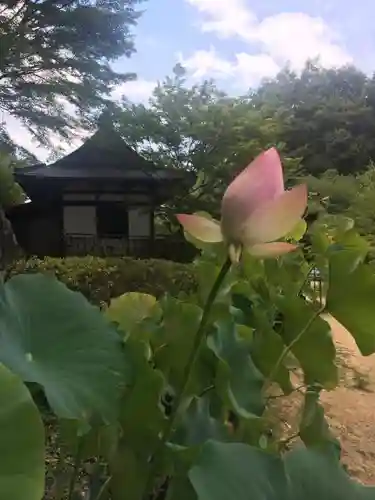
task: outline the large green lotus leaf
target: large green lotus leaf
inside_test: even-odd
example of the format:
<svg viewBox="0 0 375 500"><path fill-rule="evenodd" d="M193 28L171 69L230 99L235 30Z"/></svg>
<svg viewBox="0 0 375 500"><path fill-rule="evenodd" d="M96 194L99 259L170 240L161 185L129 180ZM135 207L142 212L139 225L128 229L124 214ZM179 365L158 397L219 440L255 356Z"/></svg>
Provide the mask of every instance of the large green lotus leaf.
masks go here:
<svg viewBox="0 0 375 500"><path fill-rule="evenodd" d="M162 309L163 319L158 329L154 331L151 339L154 355L153 359L157 368L163 372L168 382L175 391L179 390L183 381L186 366L195 341L195 337L201 320L202 310L194 304L189 304L167 296L160 302ZM200 393L211 385L215 370L215 357L204 343L201 349L193 371L187 391L190 395Z"/></svg>
<svg viewBox="0 0 375 500"><path fill-rule="evenodd" d="M359 266L363 264L370 249L370 244L353 230L350 230L343 233L339 233L334 243L330 244L325 253L324 257L326 261L326 271L322 276L328 289L331 284L339 285L342 277L347 284L348 275L351 275ZM367 271L371 271L370 267Z"/></svg>
<svg viewBox="0 0 375 500"><path fill-rule="evenodd" d="M208 397L200 397L202 398L193 397L187 409L180 417L180 421L172 437L172 442L181 446L190 447L200 446L210 439L219 439L223 441L229 440L229 434L227 429L222 422L213 418L210 414L210 401Z"/></svg>
<svg viewBox="0 0 375 500"><path fill-rule="evenodd" d="M212 287L221 271L223 261L228 257L225 253L220 259L204 255L198 260L194 262L194 268L198 283L198 295L201 306L204 306L211 292ZM215 303L221 302L229 304L230 298L229 292L231 288L237 280L236 273L230 270L226 275L216 296Z"/></svg>
<svg viewBox="0 0 375 500"><path fill-rule="evenodd" d="M50 405L59 417L85 420L94 416L109 421L116 417L119 398L123 383L126 364L121 341L115 329L98 309L90 304L80 293L73 292L53 277L39 274L15 276L0 287L0 361L28 382L36 382L43 387Z"/></svg>
<svg viewBox="0 0 375 500"><path fill-rule="evenodd" d="M236 326L232 320L228 319L217 322L216 328L209 336L207 340L207 345L215 354L219 360L217 382L218 390L221 391L236 412L246 418L262 415L264 406L262 394L262 390L264 379L262 375L255 365L249 354L250 349L247 341L239 337L236 330Z"/></svg>
<svg viewBox="0 0 375 500"><path fill-rule="evenodd" d="M124 443L120 442L117 452L109 462L109 467L111 480L110 481L111 496L112 500L142 500L144 489L147 479L149 468L149 464L138 457L136 453Z"/></svg>
<svg viewBox="0 0 375 500"><path fill-rule="evenodd" d="M204 447L195 465L190 469L189 476L199 500L337 500L375 500L375 488L363 486L351 480L339 463L336 458L310 449L302 448L296 449L288 453L282 458L243 444L230 444L208 441Z"/></svg>
<svg viewBox="0 0 375 500"><path fill-rule="evenodd" d="M375 488L362 486L350 478L340 464L337 459L328 454L321 453L315 450L302 448L297 448L286 454L284 461L288 478L290 482L290 491L287 500L375 500Z"/></svg>
<svg viewBox="0 0 375 500"><path fill-rule="evenodd" d="M332 255L330 259L329 274L329 286L327 295L326 306L327 310L348 330L353 337L358 347L363 355L369 355L375 352L375 275L373 267L365 264L355 262L354 259L349 260L351 256L347 250L342 252L338 252ZM352 265L348 266L349 261Z"/></svg>
<svg viewBox="0 0 375 500"><path fill-rule="evenodd" d="M294 227L286 236L287 239L291 239L297 241L301 240L304 235L306 232L307 228L307 224L305 220L301 219Z"/></svg>
<svg viewBox="0 0 375 500"><path fill-rule="evenodd" d="M301 250L298 250L286 255L280 259L267 259L264 261L265 279L268 287L278 292L282 290L285 295L298 295L308 280L306 280L311 270L310 264L305 259Z"/></svg>
<svg viewBox="0 0 375 500"><path fill-rule="evenodd" d="M114 500L141 500L148 472L150 455L155 449L166 420L160 400L165 381L161 372L153 368L150 358L150 348L146 343L137 339L130 337L127 342L127 352L132 363L134 376L130 381L122 399L118 422L114 425L92 430L84 439L84 456L88 458L94 456L104 456L108 460L111 478L110 490Z"/></svg>
<svg viewBox="0 0 375 500"><path fill-rule="evenodd" d="M168 489L167 493L166 500L197 500L197 496L189 480L186 475L174 475L169 481L168 485Z"/></svg>
<svg viewBox="0 0 375 500"><path fill-rule="evenodd" d="M60 419L58 425L58 444L68 455L75 456L78 452L83 460L88 460L95 456L101 456L107 458L112 456L117 446L120 433L119 427L117 423L113 423L109 425L89 426L86 422L82 423L71 419Z"/></svg>
<svg viewBox="0 0 375 500"><path fill-rule="evenodd" d="M150 349L147 344L129 338L128 346L135 376L124 395L121 406L119 421L121 428L124 443L139 454L148 458L151 452L155 447L159 439L159 436L165 424L165 416L161 402L162 393L166 383L162 372L152 366L149 357Z"/></svg>
<svg viewBox="0 0 375 500"><path fill-rule="evenodd" d="M6 500L41 500L44 492L44 427L38 410L29 392L20 379L0 363L0 498Z"/></svg>
<svg viewBox="0 0 375 500"><path fill-rule="evenodd" d="M143 321L154 313L158 313L157 301L155 297L149 294L134 292L129 292L111 300L110 304L106 311L106 316L112 321L117 323L122 332L129 334L133 332Z"/></svg>
<svg viewBox="0 0 375 500"><path fill-rule="evenodd" d="M213 441L209 441L204 445L203 450L197 462L189 472L189 477L200 500L286 500L288 486L283 464L281 460L258 449L244 444L236 443L227 444Z"/></svg>
<svg viewBox="0 0 375 500"><path fill-rule="evenodd" d="M349 265L350 267L364 261L371 248L369 242L358 234L354 229L342 229L338 228L334 237L334 243L330 244L326 251L326 256L340 260L342 264Z"/></svg>
<svg viewBox="0 0 375 500"><path fill-rule="evenodd" d="M254 328L253 340L251 344L251 356L255 364L265 378L269 377L272 372L284 349L284 345L282 339L273 329L268 318L267 311L258 306L245 296L240 294L233 294L232 300L235 307L243 313L242 320L233 315L236 320L241 322ZM272 378L279 384L285 394L292 393L293 387L290 380L289 370L282 362L279 368Z"/></svg>
<svg viewBox="0 0 375 500"><path fill-rule="evenodd" d="M265 326L264 329L255 332L253 344L251 350L251 355L254 362L266 379L269 375L270 376L283 351L283 344L280 337L272 328ZM285 394L289 394L293 391L293 386L290 380L290 374L288 368L281 362L277 371L273 376L273 380L278 383L282 390Z"/></svg>
<svg viewBox="0 0 375 500"><path fill-rule="evenodd" d="M319 401L320 389L308 388L305 393L304 405L301 417L299 435L302 440L307 447L330 453L340 458L340 443L335 439L330 430L329 425L325 418L324 410Z"/></svg>
<svg viewBox="0 0 375 500"><path fill-rule="evenodd" d="M313 383L318 382L328 389L336 386L338 380L337 367L335 363L336 353L330 327L328 323L318 316L304 333L298 341L294 341L306 327L315 313L310 304L306 303L303 299L296 297L288 297L279 300L277 304L283 316L282 328L281 335L285 344L288 345L294 342L291 351L298 360L304 371L306 383Z"/></svg>

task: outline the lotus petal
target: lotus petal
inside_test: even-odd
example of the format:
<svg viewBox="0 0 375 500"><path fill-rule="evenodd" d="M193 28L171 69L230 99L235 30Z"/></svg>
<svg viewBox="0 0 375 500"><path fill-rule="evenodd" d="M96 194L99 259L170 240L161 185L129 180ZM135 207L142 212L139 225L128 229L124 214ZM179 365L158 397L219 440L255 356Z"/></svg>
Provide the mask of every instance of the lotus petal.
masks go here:
<svg viewBox="0 0 375 500"><path fill-rule="evenodd" d="M265 243L277 240L287 235L296 225L302 217L305 211L307 204L307 190L306 185L299 185L288 191L285 191L282 195L271 201L254 211L245 224L242 229L242 240L246 246L258 243Z"/></svg>
<svg viewBox="0 0 375 500"><path fill-rule="evenodd" d="M270 258L279 256L293 251L298 248L297 245L292 244L284 242L270 242L272 243L256 244L245 249L249 252L249 253L256 257L263 258Z"/></svg>
<svg viewBox="0 0 375 500"><path fill-rule="evenodd" d="M228 187L224 194L222 201L222 227L224 235L229 239L237 239L239 229L253 212L262 205L280 195L284 192L284 187L282 167L279 155L275 148L271 148L258 156L238 175Z"/></svg>
<svg viewBox="0 0 375 500"><path fill-rule="evenodd" d="M209 243L216 243L222 241L222 235L220 225L217 221L200 216L196 215L184 214L178 214L177 218L179 222L183 227L185 231L195 238L201 241Z"/></svg>

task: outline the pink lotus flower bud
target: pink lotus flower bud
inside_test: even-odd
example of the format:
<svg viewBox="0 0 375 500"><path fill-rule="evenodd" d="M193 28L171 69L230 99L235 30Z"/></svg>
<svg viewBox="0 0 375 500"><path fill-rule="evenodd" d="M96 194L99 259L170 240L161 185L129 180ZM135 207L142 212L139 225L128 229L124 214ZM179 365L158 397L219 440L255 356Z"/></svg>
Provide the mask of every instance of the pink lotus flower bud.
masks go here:
<svg viewBox="0 0 375 500"><path fill-rule="evenodd" d="M262 258L267 257L272 257L287 253L295 249L296 245L276 240L286 236L297 224L303 215L307 205L307 189L305 185L299 185L286 192L284 188L283 173L279 154L274 147L261 154L242 171L227 188L222 199L221 212L221 223L198 215L179 214L177 217L185 231L197 239L209 243L224 241L228 244L229 254L234 261L238 260L243 248L255 256Z"/></svg>

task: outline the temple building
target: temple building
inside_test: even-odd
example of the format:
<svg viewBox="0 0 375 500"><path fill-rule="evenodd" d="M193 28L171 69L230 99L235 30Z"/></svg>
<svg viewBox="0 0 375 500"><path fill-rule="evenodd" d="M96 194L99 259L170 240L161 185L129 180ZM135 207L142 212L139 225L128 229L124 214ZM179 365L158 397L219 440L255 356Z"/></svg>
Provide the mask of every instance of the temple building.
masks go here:
<svg viewBox="0 0 375 500"><path fill-rule="evenodd" d="M18 169L15 174L16 181L21 185L31 202L14 208L9 215L19 243L27 255L46 256L96 255L129 255L139 257L168 257L178 239L160 234L155 229L155 209L168 199L187 191L191 182L187 175L182 171L158 168L127 145L116 131L108 128L101 128L78 149L48 166L41 164Z"/></svg>

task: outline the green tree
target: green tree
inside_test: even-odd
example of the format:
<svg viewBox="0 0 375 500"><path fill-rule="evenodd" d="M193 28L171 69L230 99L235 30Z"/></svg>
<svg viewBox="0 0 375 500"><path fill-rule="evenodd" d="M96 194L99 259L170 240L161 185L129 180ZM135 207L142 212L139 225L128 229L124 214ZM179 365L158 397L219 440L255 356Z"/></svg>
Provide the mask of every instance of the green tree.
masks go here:
<svg viewBox="0 0 375 500"><path fill-rule="evenodd" d="M321 212L324 221L334 224L338 216L345 216L355 221L355 225L359 232L367 238L371 243L375 243L375 207L374 203L375 193L375 166L371 163L365 172L355 175L340 175L335 170L330 170L326 172L319 177L308 176L306 180L309 186L310 192L315 193L318 199L322 200L324 208Z"/></svg>
<svg viewBox="0 0 375 500"><path fill-rule="evenodd" d="M300 76L285 68L275 79L266 82L251 95L255 107L261 108L266 115L281 121L279 140L285 143L286 152L293 157L302 158L305 171L313 175L318 175L329 169L336 169L339 173L348 174L363 171L371 159L375 159L375 145L373 139L375 132L375 81L368 79L364 73L351 66L335 69L325 69L310 61Z"/></svg>
<svg viewBox="0 0 375 500"><path fill-rule="evenodd" d="M133 74L116 72L109 63L121 56L130 56L134 51L133 35L131 29L136 23L139 14L135 6L142 0L20 0L0 0L0 110L18 118L42 144L48 145L48 132L53 131L68 139L77 126L90 127L98 112L103 106L113 86L134 78ZM9 144L9 137L2 131L4 142Z"/></svg>
<svg viewBox="0 0 375 500"><path fill-rule="evenodd" d="M198 177L198 182L188 195L175 200L174 209L191 211L206 210L215 215L219 207L219 201L224 189L237 172L241 170L258 154L264 149L273 145L278 134L278 121L264 117L261 110L255 109L248 97L233 98L228 96L218 88L213 81L208 81L188 87L184 69L178 64L174 69L173 75L157 85L147 106L124 101L123 108L117 117L117 123L120 131L125 140L145 156L162 167L190 171ZM286 161L288 174L298 167L299 160Z"/></svg>
<svg viewBox="0 0 375 500"><path fill-rule="evenodd" d="M6 130L5 125L0 122L0 149L2 154L15 157L17 158L21 158L27 162L27 163L34 164L38 162L37 158L33 154L20 144L15 144L14 142Z"/></svg>
<svg viewBox="0 0 375 500"><path fill-rule="evenodd" d="M18 245L10 223L6 216L5 210L19 204L23 203L26 198L20 186L14 181L13 170L18 166L22 166L22 164L11 157L0 153L0 274L6 267L11 262L20 255L20 249Z"/></svg>

